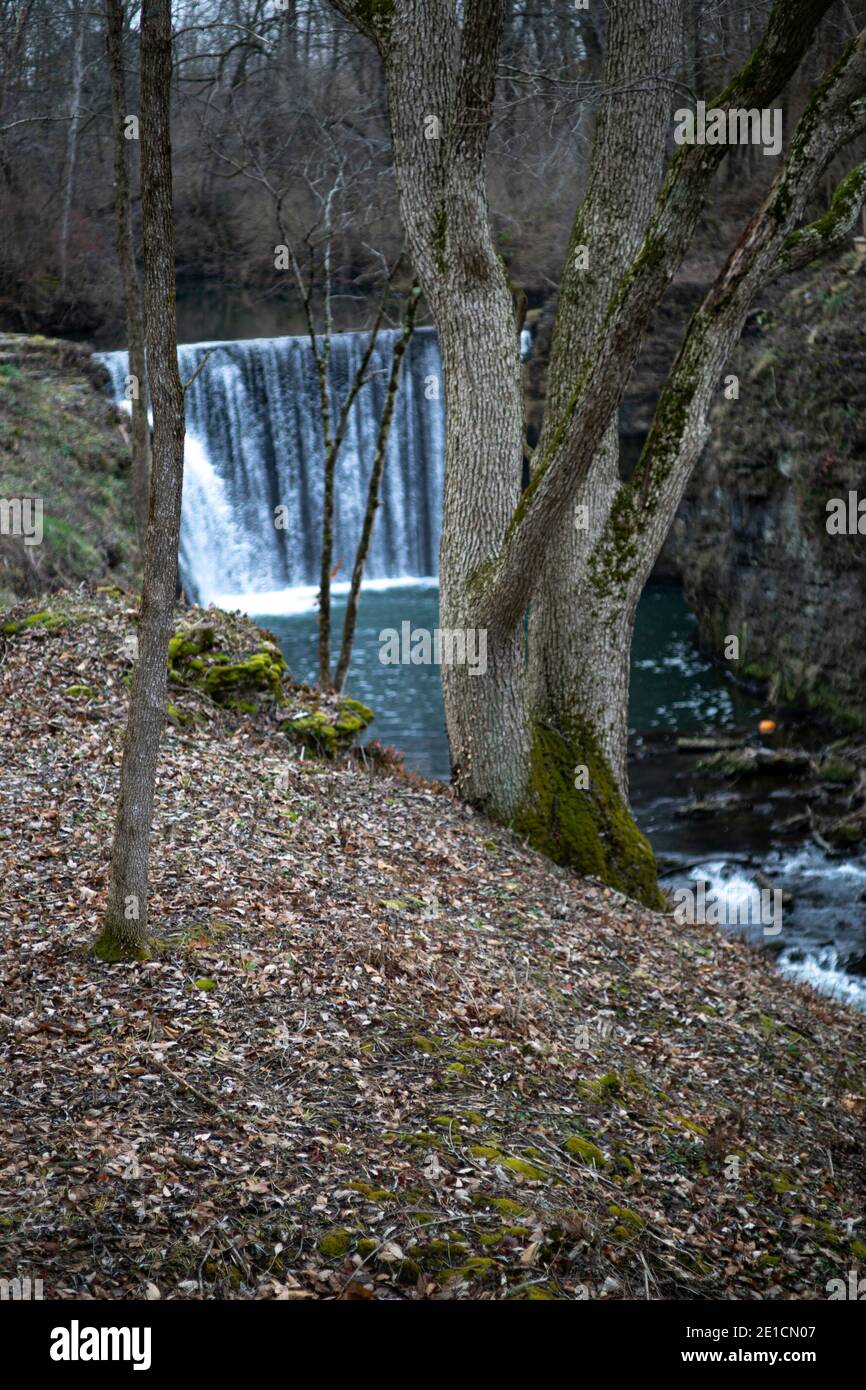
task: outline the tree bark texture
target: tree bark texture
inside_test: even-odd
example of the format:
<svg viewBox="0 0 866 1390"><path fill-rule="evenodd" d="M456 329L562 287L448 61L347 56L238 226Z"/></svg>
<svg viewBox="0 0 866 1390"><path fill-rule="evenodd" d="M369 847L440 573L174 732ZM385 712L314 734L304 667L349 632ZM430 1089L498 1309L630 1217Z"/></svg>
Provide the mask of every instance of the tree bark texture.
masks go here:
<svg viewBox="0 0 866 1390"><path fill-rule="evenodd" d="M141 116L145 318L148 373L154 420L152 472L139 629L139 655L134 673L120 779L120 793L113 845L105 929L97 944L97 954L108 959L140 956L148 951L148 860L159 746L165 715L168 647L173 625L180 529L184 441L184 400L177 359L175 296L175 261L170 122L172 55L170 0L144 0L141 24Z"/></svg>
<svg viewBox="0 0 866 1390"><path fill-rule="evenodd" d="M147 523L150 461L150 443L147 410L147 390L144 337L139 281L136 266L131 208L128 142L125 136L126 102L123 43L124 11L122 0L106 0L107 41L111 79L114 152L116 243L123 292L130 374L138 385L131 401L131 470L133 501L140 544L143 548Z"/></svg>

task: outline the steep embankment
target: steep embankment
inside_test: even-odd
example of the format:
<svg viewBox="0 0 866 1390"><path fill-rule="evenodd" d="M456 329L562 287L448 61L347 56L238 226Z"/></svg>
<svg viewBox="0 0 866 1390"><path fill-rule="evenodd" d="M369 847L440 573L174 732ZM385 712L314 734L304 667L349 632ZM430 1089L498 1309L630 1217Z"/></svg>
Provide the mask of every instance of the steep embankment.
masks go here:
<svg viewBox="0 0 866 1390"><path fill-rule="evenodd" d="M230 711L213 702L208 672L233 663L205 657L164 736L153 839L151 925L165 940L165 954L152 962L110 967L88 955L103 909L135 610L127 596L56 596L38 624L14 612L0 667L0 856L5 895L0 903L0 1225L5 1267L42 1276L48 1297L770 1298L827 1296L827 1282L862 1268L862 1143L866 1088L859 1017L783 981L767 961L705 927L684 927L552 865L450 798L443 788L354 763L301 760L278 726L296 691ZM223 618L194 612L174 656L196 661L181 644Z"/></svg>
<svg viewBox="0 0 866 1390"><path fill-rule="evenodd" d="M55 587L109 574L123 578L137 562L135 527L128 487L129 453L118 414L104 392L108 374L92 360L88 350L68 341L0 334L0 497L42 503L42 542L30 545L5 522L0 527L0 609L20 598Z"/></svg>
<svg viewBox="0 0 866 1390"><path fill-rule="evenodd" d="M842 722L866 727L866 534L829 535L827 501L857 492L866 499L866 262L850 256L777 294L757 313L728 370L739 375L739 400L721 402L715 411L713 436L694 477L672 532L672 551L683 575L687 600L698 616L702 640L721 658L727 634L740 636L739 662L730 667L742 676L768 682L770 700L815 708Z"/></svg>

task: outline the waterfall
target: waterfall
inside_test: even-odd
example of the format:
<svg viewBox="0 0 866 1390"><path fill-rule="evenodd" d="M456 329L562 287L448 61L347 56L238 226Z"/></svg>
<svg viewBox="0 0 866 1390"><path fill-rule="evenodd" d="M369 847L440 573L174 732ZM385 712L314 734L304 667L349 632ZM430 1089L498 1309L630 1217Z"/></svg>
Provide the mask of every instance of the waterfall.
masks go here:
<svg viewBox="0 0 866 1390"><path fill-rule="evenodd" d="M181 581L190 600L261 612L279 612L291 606L291 593L318 585L323 487L323 454L316 366L309 341L299 336L183 345L178 350L181 378L189 381L207 353L207 361L187 391L183 506L179 560ZM444 422L438 349L433 329L417 330L405 355L365 578L383 581L435 576L441 519ZM354 403L336 468L334 546L337 591L350 579L366 503L366 494L397 330L380 331L363 386ZM329 371L332 417L335 421L369 339L360 332L333 336ZM97 354L109 372L115 401L125 407L126 352Z"/></svg>

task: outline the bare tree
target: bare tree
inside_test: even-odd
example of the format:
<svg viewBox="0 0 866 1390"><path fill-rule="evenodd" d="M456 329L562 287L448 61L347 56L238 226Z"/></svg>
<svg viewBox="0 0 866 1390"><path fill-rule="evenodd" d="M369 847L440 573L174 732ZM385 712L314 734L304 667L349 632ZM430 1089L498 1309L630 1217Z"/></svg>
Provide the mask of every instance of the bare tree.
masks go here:
<svg viewBox="0 0 866 1390"><path fill-rule="evenodd" d="M120 793L114 836L105 927L94 948L102 959L138 958L148 954L148 861L158 754L165 714L168 646L172 628L177 576L183 475L184 401L178 367L175 308L175 257L170 124L170 98L172 63L171 0L144 0L141 19L141 120L145 322L148 372L154 424L151 486L139 628L139 653L133 679L120 779Z"/></svg>
<svg viewBox="0 0 866 1390"><path fill-rule="evenodd" d="M143 547L147 527L150 454L144 338L139 282L135 256L131 205L127 129L127 110L123 53L124 9L122 0L106 0L107 43L111 76L114 153L116 243L122 282L131 385L131 465L132 491L140 542Z"/></svg>
<svg viewBox="0 0 866 1390"><path fill-rule="evenodd" d="M403 332L395 344L370 473L367 503L356 553L337 666L334 671L331 652L333 630L332 583L343 557L334 557L335 489L338 463L356 401L371 380L377 342L392 299L402 254L389 269L382 253L366 247L379 273L371 327L358 364L341 397L334 390L330 369L335 323L335 259L340 236L357 217L357 205L352 196L365 170L375 163L369 140L360 135L352 142L353 155L334 141L326 115L309 102L291 102L281 124L273 111L245 111L234 97L230 101L231 125L221 124L218 140L211 147L216 158L235 175L241 174L270 197L279 243L275 250L282 268L290 270L296 298L300 305L315 369L323 454L323 492L318 599L318 677L321 688L343 690L348 672L356 623L360 586L371 542L403 358L414 331L419 298L414 287L409 294ZM292 165L292 146L303 149L301 163ZM274 138L274 125L282 130L278 144Z"/></svg>
<svg viewBox="0 0 866 1390"><path fill-rule="evenodd" d="M366 508L356 552L351 583L344 620L341 647L334 677L334 687L338 692L344 689L349 669L356 625L361 585L372 539L394 408L399 387L404 356L413 336L420 289L413 285L409 298L403 331L394 348L382 413L379 425L369 481Z"/></svg>
<svg viewBox="0 0 866 1390"><path fill-rule="evenodd" d="M86 22L86 11L82 0L74 6L71 106L67 130L64 187L59 238L59 277L61 293L65 290L67 277L69 228L72 204L78 143L78 135L83 75L83 56Z"/></svg>

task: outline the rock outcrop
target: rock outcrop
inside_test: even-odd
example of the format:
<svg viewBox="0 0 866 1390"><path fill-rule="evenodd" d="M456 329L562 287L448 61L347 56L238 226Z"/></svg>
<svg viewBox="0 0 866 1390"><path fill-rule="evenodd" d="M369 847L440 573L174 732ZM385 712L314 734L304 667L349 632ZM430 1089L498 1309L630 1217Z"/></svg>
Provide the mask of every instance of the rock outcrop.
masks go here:
<svg viewBox="0 0 866 1390"><path fill-rule="evenodd" d="M739 659L730 663L737 676L766 683L771 701L817 709L843 724L866 726L866 261L851 256L784 289L768 307L757 311L729 369L739 377L739 400L725 401L717 408L713 434L675 522L667 549L683 577L687 601L699 618L701 638L710 651L724 659L726 637L739 637ZM863 500L862 533L830 533L828 507L835 498L848 505L851 492Z"/></svg>

